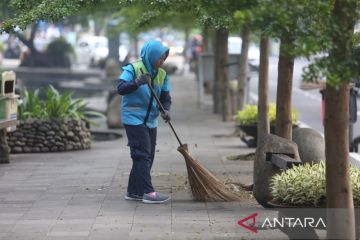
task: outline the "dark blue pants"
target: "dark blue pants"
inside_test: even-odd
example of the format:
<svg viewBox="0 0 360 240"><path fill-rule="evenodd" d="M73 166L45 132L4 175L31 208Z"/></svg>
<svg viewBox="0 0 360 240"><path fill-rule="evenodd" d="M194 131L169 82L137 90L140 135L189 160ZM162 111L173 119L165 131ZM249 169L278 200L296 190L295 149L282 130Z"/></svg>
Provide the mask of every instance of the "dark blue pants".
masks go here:
<svg viewBox="0 0 360 240"><path fill-rule="evenodd" d="M154 160L157 131L157 128L149 128L144 125L125 125L125 128L128 140L128 145L130 148L130 153L133 163L131 171L129 177L128 187L127 191L132 194L135 194L141 196L145 193L149 193L155 191L152 185L150 172Z"/></svg>

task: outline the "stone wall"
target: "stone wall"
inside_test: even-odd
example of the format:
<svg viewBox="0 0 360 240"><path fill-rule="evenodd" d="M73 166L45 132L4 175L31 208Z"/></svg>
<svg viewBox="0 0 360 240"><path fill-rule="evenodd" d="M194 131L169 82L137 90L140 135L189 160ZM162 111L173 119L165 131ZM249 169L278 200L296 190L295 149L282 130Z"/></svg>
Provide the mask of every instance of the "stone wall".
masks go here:
<svg viewBox="0 0 360 240"><path fill-rule="evenodd" d="M10 148L11 153L52 152L78 150L89 149L91 146L91 135L90 131L86 126L85 122L73 119L54 119L50 120L32 120L20 121L16 131L8 133L7 137L8 145Z"/></svg>

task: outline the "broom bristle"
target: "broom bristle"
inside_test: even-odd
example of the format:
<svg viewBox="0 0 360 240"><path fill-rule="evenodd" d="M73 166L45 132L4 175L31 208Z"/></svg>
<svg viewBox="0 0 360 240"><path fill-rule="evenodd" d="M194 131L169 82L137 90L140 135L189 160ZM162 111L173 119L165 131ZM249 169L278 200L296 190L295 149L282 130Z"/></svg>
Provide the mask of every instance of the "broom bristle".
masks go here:
<svg viewBox="0 0 360 240"><path fill-rule="evenodd" d="M184 144L178 148L178 151L184 156L187 168L189 181L190 186L192 194L195 200L202 201L240 201L240 197L229 191L224 184L213 175L210 171L205 168L196 160L189 155L187 144Z"/></svg>

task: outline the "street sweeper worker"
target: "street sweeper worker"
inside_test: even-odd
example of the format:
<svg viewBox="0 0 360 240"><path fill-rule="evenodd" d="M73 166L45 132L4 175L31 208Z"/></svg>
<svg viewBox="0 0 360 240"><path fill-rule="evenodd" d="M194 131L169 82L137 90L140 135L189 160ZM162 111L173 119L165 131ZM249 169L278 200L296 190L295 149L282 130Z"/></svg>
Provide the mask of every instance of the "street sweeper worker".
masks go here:
<svg viewBox="0 0 360 240"><path fill-rule="evenodd" d="M130 149L130 153L132 160L132 166L129 177L127 192L125 196L125 200L141 201L145 203L163 203L171 198L163 193L156 192L152 184L150 172L154 161L156 140L157 135L158 117L160 113L165 122L170 121L170 110L171 102L169 78L166 73L161 67L169 54L169 49L163 45L160 41L152 40L145 43L141 50L141 59L134 62L123 67L123 71L119 78L119 82L117 88L118 93L122 96L122 106L121 111L122 119L125 129ZM160 112L156 102L147 83L150 83L166 112Z"/></svg>

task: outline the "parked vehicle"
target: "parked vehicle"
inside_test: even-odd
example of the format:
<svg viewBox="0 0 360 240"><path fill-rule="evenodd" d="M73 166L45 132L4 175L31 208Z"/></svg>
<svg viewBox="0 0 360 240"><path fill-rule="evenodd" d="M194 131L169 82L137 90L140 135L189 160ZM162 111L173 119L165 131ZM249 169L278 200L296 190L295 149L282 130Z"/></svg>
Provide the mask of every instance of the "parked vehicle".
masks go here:
<svg viewBox="0 0 360 240"><path fill-rule="evenodd" d="M108 55L109 52L108 47L108 40L106 37L100 36L84 36L78 40L76 47L76 53L77 63L81 64L85 64L89 66L96 66L103 60L105 60Z"/></svg>
<svg viewBox="0 0 360 240"><path fill-rule="evenodd" d="M248 63L256 68L259 68L260 62L260 52L259 47L252 43L251 42L249 47L248 54ZM228 40L228 53L231 54L239 54L241 53L242 39L239 37L229 37Z"/></svg>
<svg viewBox="0 0 360 240"><path fill-rule="evenodd" d="M109 42L107 37L101 36L84 36L78 40L75 51L77 60L75 61L79 64L85 64L91 67L102 65L108 56L109 54ZM123 45L119 45L119 62L123 62L129 52L127 47Z"/></svg>

